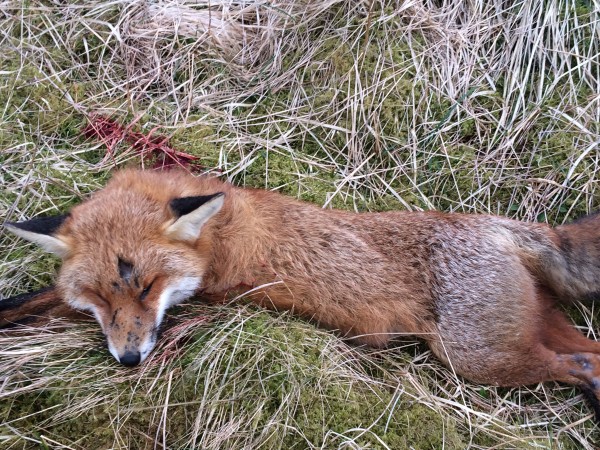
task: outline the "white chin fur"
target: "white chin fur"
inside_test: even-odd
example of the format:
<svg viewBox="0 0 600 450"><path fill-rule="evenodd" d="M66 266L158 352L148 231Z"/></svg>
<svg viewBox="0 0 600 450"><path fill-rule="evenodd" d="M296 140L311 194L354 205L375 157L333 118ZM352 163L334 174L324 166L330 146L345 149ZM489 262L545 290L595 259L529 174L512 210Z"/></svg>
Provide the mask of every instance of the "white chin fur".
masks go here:
<svg viewBox="0 0 600 450"><path fill-rule="evenodd" d="M80 298L74 297L68 299L68 304L72 307L79 310L84 311L90 312L95 315L97 315L95 306L90 303L83 300Z"/></svg>
<svg viewBox="0 0 600 450"><path fill-rule="evenodd" d="M187 299L193 295L201 284L201 277L183 277L171 283L164 289L159 298L156 322L157 328L161 323L165 313L168 308L181 302Z"/></svg>
<svg viewBox="0 0 600 450"><path fill-rule="evenodd" d="M143 362L148 356L154 347L156 342L156 337L154 333L151 334L153 335L148 336L144 341L140 347L140 362Z"/></svg>
<svg viewBox="0 0 600 450"><path fill-rule="evenodd" d="M183 277L170 284L164 289L159 298L158 304L158 308L155 325L157 329L162 322L165 313L168 308L185 300L193 295L201 284L201 278L197 277ZM156 343L156 334L153 333L146 337L139 349L141 361L142 362L146 359L153 349Z"/></svg>
<svg viewBox="0 0 600 450"><path fill-rule="evenodd" d="M107 339L108 344L108 348L110 352L116 360L118 362L120 362L119 356L117 351L110 341L111 340Z"/></svg>

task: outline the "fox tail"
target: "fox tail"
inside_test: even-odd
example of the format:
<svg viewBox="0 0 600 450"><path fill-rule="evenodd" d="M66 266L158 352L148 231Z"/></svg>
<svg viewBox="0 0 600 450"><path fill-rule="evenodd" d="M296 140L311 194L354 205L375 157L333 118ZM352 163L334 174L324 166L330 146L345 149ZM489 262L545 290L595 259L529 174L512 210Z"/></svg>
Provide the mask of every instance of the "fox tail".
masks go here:
<svg viewBox="0 0 600 450"><path fill-rule="evenodd" d="M18 325L41 326L56 318L64 318L72 320L80 320L89 316L72 308L63 302L55 287L48 287L29 293L23 294L0 300L0 329L7 329Z"/></svg>
<svg viewBox="0 0 600 450"><path fill-rule="evenodd" d="M600 298L600 213L586 216L571 223L559 226L553 229L544 228L544 232L540 233L538 227L534 233L519 233L521 244L533 261L533 268L541 282L552 290L561 300L576 301L592 301Z"/></svg>

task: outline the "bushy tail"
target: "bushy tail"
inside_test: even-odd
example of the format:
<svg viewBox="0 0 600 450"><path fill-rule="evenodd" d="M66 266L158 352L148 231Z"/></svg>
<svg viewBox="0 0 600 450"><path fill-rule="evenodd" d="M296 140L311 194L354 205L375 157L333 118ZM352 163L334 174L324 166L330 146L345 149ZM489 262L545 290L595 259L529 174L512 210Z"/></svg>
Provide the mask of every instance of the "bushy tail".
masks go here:
<svg viewBox="0 0 600 450"><path fill-rule="evenodd" d="M49 287L37 291L16 296L0 300L0 329L5 329L18 325L41 326L47 323L54 318L65 318L75 320L80 320L89 316L75 310L62 301L60 296L54 287Z"/></svg>
<svg viewBox="0 0 600 450"><path fill-rule="evenodd" d="M588 301L600 299L600 214L596 213L577 220L569 224L556 227L551 233L548 244L541 253L539 269L542 273L544 283L563 299Z"/></svg>

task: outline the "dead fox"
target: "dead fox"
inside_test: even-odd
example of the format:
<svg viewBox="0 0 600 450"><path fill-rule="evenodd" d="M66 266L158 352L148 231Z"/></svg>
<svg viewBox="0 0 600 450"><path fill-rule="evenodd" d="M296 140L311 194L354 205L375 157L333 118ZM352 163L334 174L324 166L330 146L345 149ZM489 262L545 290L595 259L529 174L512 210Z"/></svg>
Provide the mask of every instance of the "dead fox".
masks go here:
<svg viewBox="0 0 600 450"><path fill-rule="evenodd" d="M196 294L206 297L226 297L228 292L245 293L247 299L277 310L290 310L368 346L383 347L396 335L413 334L425 340L437 357L459 374L474 382L513 387L552 379L577 385L589 394L596 412L600 416L600 343L584 338L558 308L559 301L596 299L600 294L600 216L589 216L568 225L551 228L543 224L520 222L496 216L416 212L354 213L324 209L268 191L239 188L207 176L195 177L183 172L151 172L128 170L117 173L107 186L64 216L40 218L5 226L14 233L64 258L57 282L57 292L71 307L93 313L107 338L111 354L124 365L135 366L145 359L153 348L166 309Z"/></svg>

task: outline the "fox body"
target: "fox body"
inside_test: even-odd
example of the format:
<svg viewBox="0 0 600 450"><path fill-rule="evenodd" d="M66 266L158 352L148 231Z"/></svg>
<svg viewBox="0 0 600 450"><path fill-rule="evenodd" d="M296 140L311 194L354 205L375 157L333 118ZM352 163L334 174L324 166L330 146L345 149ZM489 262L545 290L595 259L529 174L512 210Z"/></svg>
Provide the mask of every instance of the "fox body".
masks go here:
<svg viewBox="0 0 600 450"><path fill-rule="evenodd" d="M511 386L554 380L580 385L595 403L600 393L600 345L577 332L557 306L558 300L593 299L600 294L600 217L590 216L572 224L551 228L543 224L520 222L496 216L414 212L356 213L322 209L269 191L239 188L210 177L195 177L183 172L148 172L129 170L117 173L106 187L72 210L68 215L7 224L11 231L61 256L64 261L57 280L57 293L73 308L91 312L100 324L113 356L123 364L134 365L145 359L155 344L157 331L167 308L196 294L219 300L234 292L267 307L295 312L362 344L381 348L397 335L417 335L426 341L435 355L461 375L475 382Z"/></svg>

